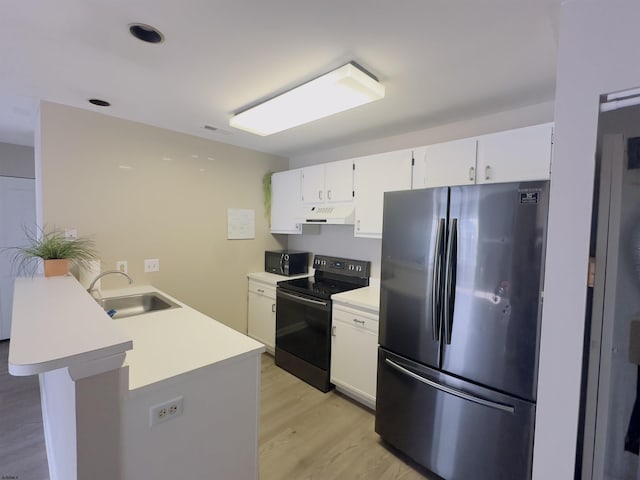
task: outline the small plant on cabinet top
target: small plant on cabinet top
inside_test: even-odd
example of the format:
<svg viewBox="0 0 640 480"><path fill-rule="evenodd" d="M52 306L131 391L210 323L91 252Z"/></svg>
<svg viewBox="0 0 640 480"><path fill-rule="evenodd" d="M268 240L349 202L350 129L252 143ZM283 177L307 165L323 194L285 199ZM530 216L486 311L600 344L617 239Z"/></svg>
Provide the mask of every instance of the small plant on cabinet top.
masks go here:
<svg viewBox="0 0 640 480"><path fill-rule="evenodd" d="M93 239L85 237L72 238L66 238L64 231L54 229L48 232L40 228L36 232L25 229L25 234L28 245L8 248L15 252L12 261L13 270L21 274L33 274L37 271L40 258L45 264L45 276L64 275L69 271L68 263L72 262L80 267L88 268L91 261L98 259ZM52 273L55 266L63 269L59 273Z"/></svg>
<svg viewBox="0 0 640 480"><path fill-rule="evenodd" d="M271 217L271 201L272 193L271 178L274 172L267 172L263 177L263 187L264 199L265 215L270 225Z"/></svg>

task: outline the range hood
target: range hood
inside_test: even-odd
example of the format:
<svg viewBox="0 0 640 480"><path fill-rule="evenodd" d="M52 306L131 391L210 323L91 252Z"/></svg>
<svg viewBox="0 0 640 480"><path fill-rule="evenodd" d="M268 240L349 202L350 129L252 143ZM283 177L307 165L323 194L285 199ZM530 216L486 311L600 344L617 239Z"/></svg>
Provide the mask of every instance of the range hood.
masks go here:
<svg viewBox="0 0 640 480"><path fill-rule="evenodd" d="M334 206L316 206L302 207L295 221L304 224L349 224L353 225L355 220L355 212L353 206L343 206L338 205Z"/></svg>

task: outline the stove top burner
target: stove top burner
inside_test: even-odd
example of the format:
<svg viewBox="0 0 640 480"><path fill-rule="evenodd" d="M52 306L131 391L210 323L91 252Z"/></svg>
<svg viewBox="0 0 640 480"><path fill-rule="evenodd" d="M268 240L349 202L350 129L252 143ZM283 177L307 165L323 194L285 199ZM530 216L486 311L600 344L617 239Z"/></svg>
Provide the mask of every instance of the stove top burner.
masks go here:
<svg viewBox="0 0 640 480"><path fill-rule="evenodd" d="M329 300L333 294L360 288L369 285L369 278L370 262L315 255L313 264L316 272L313 277L303 278L278 282L278 287L286 290L300 293L325 300Z"/></svg>
<svg viewBox="0 0 640 480"><path fill-rule="evenodd" d="M278 287L288 290L293 291L328 300L333 294L360 288L364 285L343 282L329 279L317 279L313 277L308 278L303 278L278 282Z"/></svg>

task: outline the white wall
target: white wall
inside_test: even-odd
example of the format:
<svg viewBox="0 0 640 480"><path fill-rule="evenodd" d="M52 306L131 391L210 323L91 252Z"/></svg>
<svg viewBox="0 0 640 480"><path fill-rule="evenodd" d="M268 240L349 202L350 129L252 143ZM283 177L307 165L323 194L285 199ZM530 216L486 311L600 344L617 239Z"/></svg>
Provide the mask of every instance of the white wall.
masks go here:
<svg viewBox="0 0 640 480"><path fill-rule="evenodd" d="M280 239L270 234L265 214L262 181L265 172L285 169L289 161L284 158L112 117L94 112L42 101L40 112L39 135L36 139L36 155L38 159L37 202L41 202L41 217L48 228L75 228L79 235L93 236L104 270L113 269L119 260L127 260L129 273L137 284L152 284L202 312L242 332L246 332L247 312L247 273L263 269L264 250L281 248ZM255 213L255 239L227 240L227 212L229 208L252 209ZM101 280L104 289L124 286L123 277L110 275ZM144 273L144 259L160 259L160 272Z"/></svg>
<svg viewBox="0 0 640 480"><path fill-rule="evenodd" d="M635 0L568 0L561 9L559 51L555 114L556 135L552 175L544 305L543 317L533 475L534 479L572 479L574 474L585 314L587 263L589 245L599 98L601 94L640 86L640 63L636 62L640 33L636 22L640 15L640 3Z"/></svg>
<svg viewBox="0 0 640 480"><path fill-rule="evenodd" d="M0 142L0 176L4 176L28 178L35 178L34 148L31 147Z"/></svg>

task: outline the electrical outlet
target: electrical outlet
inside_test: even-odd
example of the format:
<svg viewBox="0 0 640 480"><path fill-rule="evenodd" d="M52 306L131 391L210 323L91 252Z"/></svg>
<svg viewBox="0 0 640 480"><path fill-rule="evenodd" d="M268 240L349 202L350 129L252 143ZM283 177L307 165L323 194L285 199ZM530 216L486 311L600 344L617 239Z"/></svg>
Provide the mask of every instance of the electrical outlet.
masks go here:
<svg viewBox="0 0 640 480"><path fill-rule="evenodd" d="M78 236L77 231L77 229L66 229L65 232L65 239L68 240L76 240Z"/></svg>
<svg viewBox="0 0 640 480"><path fill-rule="evenodd" d="M159 259L145 259L144 262L144 272L158 272L160 268L159 261Z"/></svg>
<svg viewBox="0 0 640 480"><path fill-rule="evenodd" d="M150 417L150 427L177 417L183 413L183 395L163 403L152 406L149 411Z"/></svg>
<svg viewBox="0 0 640 480"><path fill-rule="evenodd" d="M124 261L117 261L116 264L116 270L126 274L128 273L128 263L125 259Z"/></svg>

